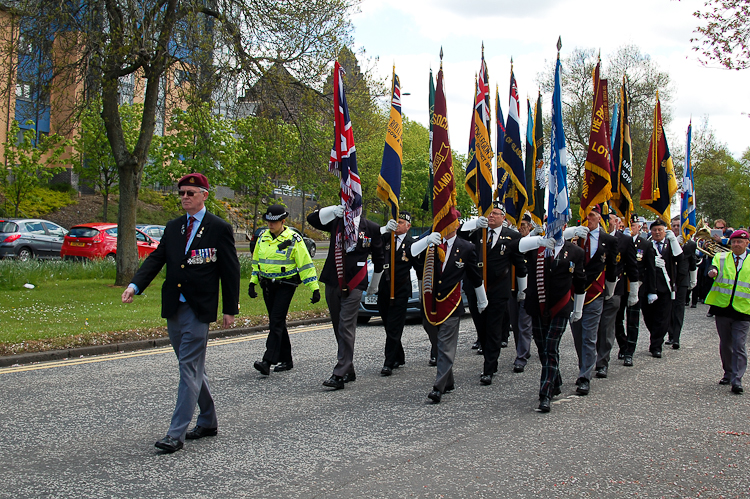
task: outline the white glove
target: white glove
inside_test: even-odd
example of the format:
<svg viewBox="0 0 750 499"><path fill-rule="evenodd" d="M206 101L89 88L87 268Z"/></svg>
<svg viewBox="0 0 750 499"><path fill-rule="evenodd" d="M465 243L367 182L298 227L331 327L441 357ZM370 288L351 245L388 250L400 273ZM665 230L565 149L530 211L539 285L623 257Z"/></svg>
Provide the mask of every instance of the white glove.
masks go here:
<svg viewBox="0 0 750 499"><path fill-rule="evenodd" d="M381 234L384 234L388 232L395 232L395 231L398 227L398 222L392 219L390 219L385 226L381 227L380 230Z"/></svg>
<svg viewBox="0 0 750 499"><path fill-rule="evenodd" d="M605 281L605 298L604 296L605 301L609 300L613 297L616 285L617 285L617 281L612 282L608 281Z"/></svg>
<svg viewBox="0 0 750 499"><path fill-rule="evenodd" d="M655 259L655 267L660 269L664 269L665 267L665 262L663 258L659 255L657 255Z"/></svg>
<svg viewBox="0 0 750 499"><path fill-rule="evenodd" d="M588 227L584 226L576 226L578 227L574 227L576 237L581 238L586 238L590 232Z"/></svg>
<svg viewBox="0 0 750 499"><path fill-rule="evenodd" d="M326 225L331 222L336 218L342 218L344 213L344 209L343 205L333 205L320 209L319 214L320 219L322 224Z"/></svg>
<svg viewBox="0 0 750 499"><path fill-rule="evenodd" d="M382 271L380 272L374 273L366 291L366 295L373 295L377 294L379 285L382 275Z"/></svg>
<svg viewBox="0 0 750 499"><path fill-rule="evenodd" d="M539 246L541 247L545 247L550 249L554 249L556 242L554 238L547 238L545 237L541 239Z"/></svg>
<svg viewBox="0 0 750 499"><path fill-rule="evenodd" d="M639 291L640 283L639 281L635 281L630 283L630 289L628 299L627 306L631 307L637 304L639 300L638 291Z"/></svg>
<svg viewBox="0 0 750 499"><path fill-rule="evenodd" d="M677 235L677 240L680 245L682 245L684 243L684 239L682 235L678 236Z"/></svg>
<svg viewBox="0 0 750 499"><path fill-rule="evenodd" d="M569 240L575 237L575 233L576 227L568 227L563 230L563 239L565 240Z"/></svg>
<svg viewBox="0 0 750 499"><path fill-rule="evenodd" d="M485 310L488 304L488 300L487 297L486 292L483 285L478 286L480 287L475 288L475 291L477 299L477 307L480 314Z"/></svg>
<svg viewBox="0 0 750 499"><path fill-rule="evenodd" d="M517 300L519 303L525 300L526 295L525 290L527 286L527 277L526 276L522 277L517 277L517 287L518 291L517 296Z"/></svg>
<svg viewBox="0 0 750 499"><path fill-rule="evenodd" d="M576 294L574 298L574 309L571 313L570 322L572 323L576 322L582 318L583 307L585 300L585 294Z"/></svg>
<svg viewBox="0 0 750 499"><path fill-rule="evenodd" d="M519 252L524 253L541 247L554 248L555 242L554 238L547 238L540 236L529 236L522 238L519 242Z"/></svg>
<svg viewBox="0 0 750 499"><path fill-rule="evenodd" d="M648 294L647 296L647 300L649 305L654 303L658 299L658 295L656 294Z"/></svg>
<svg viewBox="0 0 750 499"><path fill-rule="evenodd" d="M627 236L631 236L631 233L630 228L626 228L623 230L623 234Z"/></svg>
<svg viewBox="0 0 750 499"><path fill-rule="evenodd" d="M531 231L529 235L532 236L542 235L544 234L544 230L543 227L539 226L537 227L536 227Z"/></svg>
<svg viewBox="0 0 750 499"><path fill-rule="evenodd" d="M695 270L689 271L690 278L689 279L689 288L690 290L694 289L697 285L697 275L698 271L697 269Z"/></svg>
<svg viewBox="0 0 750 499"><path fill-rule="evenodd" d="M666 234L666 239L670 244L673 255L676 256L682 253L682 249L678 240L674 233L669 229Z"/></svg>
<svg viewBox="0 0 750 499"><path fill-rule="evenodd" d="M437 245L441 243L442 239L441 234L437 232L433 232L417 241L411 245L411 250L412 256L416 256L420 254L425 251L430 244Z"/></svg>
<svg viewBox="0 0 750 499"><path fill-rule="evenodd" d="M485 216L481 216L476 219L476 227L480 229L483 229L488 228L488 220Z"/></svg>

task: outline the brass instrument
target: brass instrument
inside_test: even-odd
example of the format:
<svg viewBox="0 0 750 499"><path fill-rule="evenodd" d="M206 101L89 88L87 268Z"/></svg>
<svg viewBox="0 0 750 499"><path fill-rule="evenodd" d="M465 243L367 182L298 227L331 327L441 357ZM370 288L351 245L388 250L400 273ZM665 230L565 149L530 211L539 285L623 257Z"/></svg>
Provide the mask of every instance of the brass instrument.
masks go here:
<svg viewBox="0 0 750 499"><path fill-rule="evenodd" d="M711 235L709 227L705 223L699 227L694 235L694 239L696 240L698 250L712 258L715 254L723 252L730 252L731 248L715 241Z"/></svg>

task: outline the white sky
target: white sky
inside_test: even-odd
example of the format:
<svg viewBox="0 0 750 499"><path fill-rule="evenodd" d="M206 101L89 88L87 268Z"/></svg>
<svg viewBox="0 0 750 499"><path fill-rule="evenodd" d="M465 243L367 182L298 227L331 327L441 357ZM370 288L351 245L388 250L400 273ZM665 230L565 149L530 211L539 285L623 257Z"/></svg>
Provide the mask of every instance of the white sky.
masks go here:
<svg viewBox="0 0 750 499"><path fill-rule="evenodd" d="M458 152L466 154L475 76L479 69L483 41L492 90L498 84L503 113L507 120L510 61L512 56L521 104L521 130L524 135L526 118L525 97L537 95L536 76L555 56L558 36L562 37L561 59L577 48L599 48L604 58L624 44L635 44L670 75L675 98L672 102L673 120L667 132L671 148L680 147L674 141L682 142L691 116L695 126L700 125L703 115L709 115L709 125L737 158L750 146L750 70L736 71L702 67L689 41L699 21L691 13L703 7L703 0L528 0L524 1L488 0L363 0L360 13L353 17L355 48L365 48L368 57L378 57L377 72L389 82L393 63L400 78L402 91L412 95L402 97L402 111L412 120L428 125L428 74L431 66L435 78L440 65L439 54L442 45L451 147ZM548 115L552 95L543 95L543 108ZM602 70L605 77L607 70L605 58ZM494 120L494 94L492 104Z"/></svg>

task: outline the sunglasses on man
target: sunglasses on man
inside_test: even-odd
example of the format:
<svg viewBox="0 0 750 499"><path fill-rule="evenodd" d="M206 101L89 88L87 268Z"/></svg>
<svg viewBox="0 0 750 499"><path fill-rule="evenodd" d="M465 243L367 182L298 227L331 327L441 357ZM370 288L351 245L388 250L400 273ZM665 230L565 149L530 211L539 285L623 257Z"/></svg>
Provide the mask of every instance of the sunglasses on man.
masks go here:
<svg viewBox="0 0 750 499"><path fill-rule="evenodd" d="M179 190L178 192L178 196L181 197L187 196L188 197L192 197L200 193L202 191L193 191Z"/></svg>

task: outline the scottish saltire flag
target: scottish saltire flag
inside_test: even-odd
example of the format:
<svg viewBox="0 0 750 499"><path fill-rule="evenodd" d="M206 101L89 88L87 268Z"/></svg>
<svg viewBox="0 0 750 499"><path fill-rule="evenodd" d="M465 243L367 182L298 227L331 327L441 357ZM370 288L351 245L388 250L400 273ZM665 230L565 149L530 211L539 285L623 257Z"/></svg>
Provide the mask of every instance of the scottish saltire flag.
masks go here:
<svg viewBox="0 0 750 499"><path fill-rule="evenodd" d="M402 124L400 82L394 67L393 78L392 97L389 121L386 134L384 150L380 174L378 179L377 196L390 206L391 215L394 220L398 220L401 181L403 149L402 134Z"/></svg>
<svg viewBox="0 0 750 499"><path fill-rule="evenodd" d="M433 115L431 122L433 126L433 138L431 156L434 172L433 203L433 231L442 233L443 237L457 229L459 225L459 213L456 207L456 190L453 172L452 155L449 141L446 100L443 77L442 63L438 73Z"/></svg>
<svg viewBox="0 0 750 499"><path fill-rule="evenodd" d="M435 89L432 71L430 68L429 87L429 118L430 122L429 127L429 177L427 186L421 209L428 212L432 213L432 202L434 178L434 172L432 160L433 128L432 121L435 105Z"/></svg>
<svg viewBox="0 0 750 499"><path fill-rule="evenodd" d="M550 164L548 205L547 212L547 226L546 233L547 237L554 237L557 242L562 242L562 234L563 228L571 218L567 180L567 158L566 143L562 120L562 109L560 75L561 65L559 58L560 41L558 41L558 54L556 64L553 94L552 99Z"/></svg>
<svg viewBox="0 0 750 499"><path fill-rule="evenodd" d="M520 134L520 108L516 81L514 75L511 60L511 70L509 108L502 156L500 158L500 167L509 178L509 186L503 200L506 210L506 218L513 224L518 224L527 207L527 195L525 173L522 152L522 146Z"/></svg>
<svg viewBox="0 0 750 499"><path fill-rule="evenodd" d="M620 89L619 98L621 104L618 110L614 133L612 150L613 160L613 171L611 176L612 184L612 198L609 203L619 215L628 222L633 209L632 192L632 147L629 124L628 109L628 94L625 79L623 76L623 84Z"/></svg>
<svg viewBox="0 0 750 499"><path fill-rule="evenodd" d="M493 186L492 163L493 155L490 138L490 129L491 123L488 75L483 50L479 75L475 87L475 93L474 106L472 114L472 129L470 133L470 159L467 169L465 188L477 207L478 215L487 216L492 210Z"/></svg>
<svg viewBox="0 0 750 499"><path fill-rule="evenodd" d="M329 170L337 175L340 179L340 196L345 208L344 213L344 247L347 252L351 251L357 246L357 228L354 223L355 217L359 217L362 212L362 195L361 182L357 169L356 150L354 142L352 125L350 118L342 79L344 71L337 60L334 70L334 142L329 161Z"/></svg>
<svg viewBox="0 0 750 499"><path fill-rule="evenodd" d="M681 214L680 218L681 224L681 231L685 241L689 240L696 231L696 208L692 166L691 161L691 130L692 124L690 123L687 130L686 139L686 151L682 185L681 206Z"/></svg>
<svg viewBox="0 0 750 499"><path fill-rule="evenodd" d="M600 62L598 62L593 72L593 82L594 94L588 150L584 166L584 180L579 213L582 220L586 217L593 207L609 200L612 196L611 182L612 162L611 142L609 136L609 114L607 84L607 80L600 78Z"/></svg>
<svg viewBox="0 0 750 499"><path fill-rule="evenodd" d="M504 200L510 181L509 177L501 167L501 163L502 151L505 138L505 122L499 96L499 91L496 84L496 126L497 130L496 149L496 183L495 199Z"/></svg>
<svg viewBox="0 0 750 499"><path fill-rule="evenodd" d="M654 111L653 127L644 174L644 182L640 198L640 206L652 212L668 224L671 224L671 200L678 189L673 163L664 131L659 97L657 92L656 103Z"/></svg>

